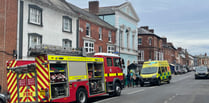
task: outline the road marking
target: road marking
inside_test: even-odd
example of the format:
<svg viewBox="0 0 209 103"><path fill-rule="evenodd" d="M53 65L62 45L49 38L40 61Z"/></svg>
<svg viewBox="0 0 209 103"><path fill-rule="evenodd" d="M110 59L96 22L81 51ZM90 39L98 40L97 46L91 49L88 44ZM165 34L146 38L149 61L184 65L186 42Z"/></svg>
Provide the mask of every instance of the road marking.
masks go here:
<svg viewBox="0 0 209 103"><path fill-rule="evenodd" d="M168 101L164 101L164 103L168 103Z"/></svg>
<svg viewBox="0 0 209 103"><path fill-rule="evenodd" d="M128 95L133 94L140 92L143 92L145 90L143 89L140 90L128 93Z"/></svg>
<svg viewBox="0 0 209 103"><path fill-rule="evenodd" d="M172 81L174 82L177 82L185 79L191 77L191 75L187 76L186 76L177 80Z"/></svg>
<svg viewBox="0 0 209 103"><path fill-rule="evenodd" d="M112 100L113 99L120 98L118 97L113 97L111 98L110 98L102 100L95 102L93 103L103 103L101 102L105 103L103 102L107 103L105 102Z"/></svg>
<svg viewBox="0 0 209 103"><path fill-rule="evenodd" d="M154 87L149 87L152 88L156 88Z"/></svg>

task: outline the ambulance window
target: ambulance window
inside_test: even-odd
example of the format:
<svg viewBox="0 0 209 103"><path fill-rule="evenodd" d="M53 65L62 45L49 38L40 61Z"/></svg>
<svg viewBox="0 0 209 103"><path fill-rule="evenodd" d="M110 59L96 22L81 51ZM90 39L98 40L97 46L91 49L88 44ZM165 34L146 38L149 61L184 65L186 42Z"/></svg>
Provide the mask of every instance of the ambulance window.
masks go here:
<svg viewBox="0 0 209 103"><path fill-rule="evenodd" d="M161 67L163 73L164 71L165 73L165 68L163 67Z"/></svg>
<svg viewBox="0 0 209 103"><path fill-rule="evenodd" d="M165 72L167 72L167 68L165 67L164 66Z"/></svg>
<svg viewBox="0 0 209 103"><path fill-rule="evenodd" d="M114 66L119 67L120 67L120 58L114 58L113 60Z"/></svg>
<svg viewBox="0 0 209 103"><path fill-rule="evenodd" d="M112 59L111 58L107 58L107 66L112 66Z"/></svg>

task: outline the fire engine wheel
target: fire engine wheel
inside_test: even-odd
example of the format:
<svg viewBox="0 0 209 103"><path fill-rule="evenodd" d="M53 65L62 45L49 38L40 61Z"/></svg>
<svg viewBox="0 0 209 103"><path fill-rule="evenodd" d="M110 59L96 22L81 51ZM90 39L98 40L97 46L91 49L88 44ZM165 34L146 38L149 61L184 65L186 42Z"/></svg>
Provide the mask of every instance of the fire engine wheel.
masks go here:
<svg viewBox="0 0 209 103"><path fill-rule="evenodd" d="M76 93L76 99L77 103L87 103L87 93L85 89L83 88L79 88Z"/></svg>
<svg viewBox="0 0 209 103"><path fill-rule="evenodd" d="M120 96L121 94L121 88L119 83L116 83L115 86L115 96Z"/></svg>

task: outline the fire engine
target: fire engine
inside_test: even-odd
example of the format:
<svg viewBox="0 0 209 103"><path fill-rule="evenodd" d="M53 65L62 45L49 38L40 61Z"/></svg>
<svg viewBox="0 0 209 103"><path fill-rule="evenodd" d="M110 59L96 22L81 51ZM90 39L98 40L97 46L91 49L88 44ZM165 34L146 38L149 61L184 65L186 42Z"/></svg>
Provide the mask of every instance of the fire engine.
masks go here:
<svg viewBox="0 0 209 103"><path fill-rule="evenodd" d="M84 49L80 50L55 46L47 45L39 45L30 49L28 53L31 56L35 57L35 61L14 60L7 62L7 67L8 74L7 72L8 91L10 95L10 100L8 101L12 103L19 102L17 103L28 102L70 102L77 101L77 103L87 103L87 98L99 96L106 94L113 96L119 96L124 85L124 78L122 68L123 64L122 60L118 55L106 53L97 53L92 57L87 57Z"/></svg>

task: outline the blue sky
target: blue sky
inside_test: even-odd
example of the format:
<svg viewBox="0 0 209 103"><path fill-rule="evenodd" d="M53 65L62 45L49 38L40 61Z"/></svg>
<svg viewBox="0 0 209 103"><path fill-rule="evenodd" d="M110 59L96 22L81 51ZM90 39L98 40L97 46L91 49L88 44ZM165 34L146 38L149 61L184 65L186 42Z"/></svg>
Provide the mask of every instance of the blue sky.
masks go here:
<svg viewBox="0 0 209 103"><path fill-rule="evenodd" d="M127 1L131 2L134 8L140 19L138 26L149 26L150 29L154 29L156 34L162 37L167 37L168 41L173 43L175 47L182 47L188 50L190 54L194 55L203 54L205 53L209 54L209 0L99 0L100 4L99 3L100 7L106 6L110 6L119 5ZM67 0L71 3L81 8L88 8L88 1L91 1L89 0Z"/></svg>

